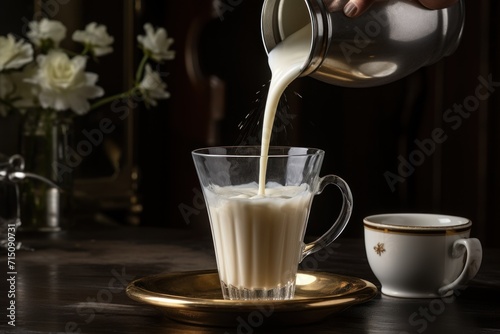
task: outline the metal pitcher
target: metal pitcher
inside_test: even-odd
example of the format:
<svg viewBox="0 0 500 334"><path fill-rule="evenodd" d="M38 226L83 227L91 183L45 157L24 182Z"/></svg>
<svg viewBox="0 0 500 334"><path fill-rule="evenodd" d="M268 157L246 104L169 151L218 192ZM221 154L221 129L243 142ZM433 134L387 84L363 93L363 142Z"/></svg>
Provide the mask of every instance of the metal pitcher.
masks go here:
<svg viewBox="0 0 500 334"><path fill-rule="evenodd" d="M325 3L333 0L264 0L261 16L261 29L263 42L267 53L283 40L306 25L311 24L311 38L309 58L304 64L301 76L309 76L330 84L347 87L365 87L378 86L399 80L424 66L430 65L451 54L457 49L461 39L464 23L464 4L462 0L445 9L431 10L424 7L416 1L408 0L387 0L375 2L368 11L356 18L348 18L341 10L329 12Z"/></svg>

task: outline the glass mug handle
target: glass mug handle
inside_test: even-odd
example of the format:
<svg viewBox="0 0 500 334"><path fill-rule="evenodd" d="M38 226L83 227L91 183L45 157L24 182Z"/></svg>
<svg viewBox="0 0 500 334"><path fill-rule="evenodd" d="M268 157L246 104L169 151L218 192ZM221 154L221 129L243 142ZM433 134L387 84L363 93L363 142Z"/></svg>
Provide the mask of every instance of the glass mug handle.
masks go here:
<svg viewBox="0 0 500 334"><path fill-rule="evenodd" d="M468 238L466 239L458 239L453 243L451 256L454 258L459 258L463 256L466 251L465 263L462 271L456 280L438 289L439 295L444 295L461 285L464 285L476 275L481 265L482 259L482 246L480 241L476 238Z"/></svg>
<svg viewBox="0 0 500 334"><path fill-rule="evenodd" d="M301 255L300 262L309 255L329 246L334 241L335 241L345 228L351 216L353 205L353 201L351 191L347 183L341 178L335 175L327 175L319 179L317 190L315 195L320 195L326 186L332 184L338 187L342 195L343 201L341 210L339 215L334 223L326 233L311 243L305 244Z"/></svg>

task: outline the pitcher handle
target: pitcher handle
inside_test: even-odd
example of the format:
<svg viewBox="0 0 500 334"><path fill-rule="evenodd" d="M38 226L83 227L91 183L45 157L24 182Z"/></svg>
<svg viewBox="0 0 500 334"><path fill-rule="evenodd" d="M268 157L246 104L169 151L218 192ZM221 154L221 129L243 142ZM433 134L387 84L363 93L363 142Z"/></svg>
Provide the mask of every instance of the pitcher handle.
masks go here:
<svg viewBox="0 0 500 334"><path fill-rule="evenodd" d="M347 183L341 178L335 175L327 175L319 179L318 187L315 195L319 195L327 185L333 184L338 187L342 194L343 201L341 210L339 215L334 223L327 232L316 240L310 243L304 245L302 256L300 260L301 261L309 255L329 246L334 241L335 241L345 228L351 216L353 205L353 201L351 191Z"/></svg>

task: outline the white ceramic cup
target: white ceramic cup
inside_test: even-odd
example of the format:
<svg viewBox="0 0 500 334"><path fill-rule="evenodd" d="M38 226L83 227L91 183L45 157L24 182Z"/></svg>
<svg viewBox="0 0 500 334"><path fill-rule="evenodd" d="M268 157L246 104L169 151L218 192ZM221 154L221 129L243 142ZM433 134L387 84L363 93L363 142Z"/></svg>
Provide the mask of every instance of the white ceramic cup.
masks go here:
<svg viewBox="0 0 500 334"><path fill-rule="evenodd" d="M466 218L446 215L417 213L395 213L368 216L364 220L364 228L365 246L368 262L373 272L381 284L381 292L385 295L408 298L425 298L444 297L453 294L453 290L466 285L476 274L481 264L482 258L482 249L480 241L475 238L469 238L472 222Z"/></svg>

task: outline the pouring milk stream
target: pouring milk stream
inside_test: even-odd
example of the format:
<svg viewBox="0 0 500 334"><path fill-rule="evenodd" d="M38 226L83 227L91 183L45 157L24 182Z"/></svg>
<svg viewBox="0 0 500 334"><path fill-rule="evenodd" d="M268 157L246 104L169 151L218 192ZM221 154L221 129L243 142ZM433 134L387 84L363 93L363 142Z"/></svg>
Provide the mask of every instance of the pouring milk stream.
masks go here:
<svg viewBox="0 0 500 334"><path fill-rule="evenodd" d="M290 289L294 286L298 257L302 252L303 243L301 243L313 194L307 189L308 185L278 185L273 182L266 185L266 174L273 124L280 98L289 84L299 76L308 57L311 40L311 26L307 25L286 39L269 54L269 64L272 74L268 97L265 109L259 161L258 185L248 184L206 188L205 193L210 210L212 232L214 237L219 273L223 289L230 299L241 299L240 290L246 291L275 289L288 298L294 295Z"/></svg>
<svg viewBox="0 0 500 334"><path fill-rule="evenodd" d="M308 60L311 41L311 25L309 24L288 37L279 44L269 53L268 60L272 75L270 84L268 97L266 102L262 133L262 142L259 181L259 195L265 195L265 191L268 151L272 134L273 125L280 98L289 84L299 77L306 62Z"/></svg>

